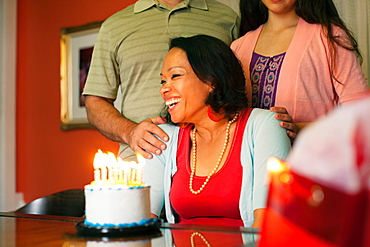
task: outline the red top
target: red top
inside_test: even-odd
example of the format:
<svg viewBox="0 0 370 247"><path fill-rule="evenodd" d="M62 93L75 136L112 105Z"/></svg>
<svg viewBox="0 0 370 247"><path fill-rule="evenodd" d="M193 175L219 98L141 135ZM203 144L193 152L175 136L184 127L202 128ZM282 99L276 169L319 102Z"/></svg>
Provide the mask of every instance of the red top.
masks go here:
<svg viewBox="0 0 370 247"><path fill-rule="evenodd" d="M189 189L189 181L191 172L189 158L190 160L191 145L190 132L193 126L189 126L185 129L181 129L179 133L177 157L177 171L173 177L170 195L170 201L173 209L179 216L179 223L188 224L202 224L213 225L236 226L243 226L243 222L240 215L239 206L239 202L242 179L242 168L240 158L241 147L245 126L252 109L249 109L242 112L238 119L235 132L229 153L225 163L222 168L213 175L202 192L196 195L192 194ZM206 176L194 176L193 185L193 190L198 190L205 181Z"/></svg>

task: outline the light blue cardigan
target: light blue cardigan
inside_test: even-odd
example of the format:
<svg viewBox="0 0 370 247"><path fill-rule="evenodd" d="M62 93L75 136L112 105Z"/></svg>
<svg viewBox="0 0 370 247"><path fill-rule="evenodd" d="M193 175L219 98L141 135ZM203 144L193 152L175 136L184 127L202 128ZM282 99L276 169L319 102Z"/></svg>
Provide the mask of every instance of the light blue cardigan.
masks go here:
<svg viewBox="0 0 370 247"><path fill-rule="evenodd" d="M245 128L242 145L241 154L241 161L243 168L243 177L241 193L239 204L242 219L246 227L251 226L254 221L253 210L260 208L265 208L267 196L268 188L266 165L267 159L272 156L282 159L286 158L290 150L291 144L284 128L280 127L279 121L274 118L274 113L267 110L257 109L253 109ZM164 203L167 219L169 223L175 223L175 219L171 209L169 197L172 176L177 172L176 157L179 127L169 124L159 125L168 135L170 139L167 144L167 149L159 156L154 155L153 159L147 160L143 173L143 181L151 186L151 212L159 216Z"/></svg>

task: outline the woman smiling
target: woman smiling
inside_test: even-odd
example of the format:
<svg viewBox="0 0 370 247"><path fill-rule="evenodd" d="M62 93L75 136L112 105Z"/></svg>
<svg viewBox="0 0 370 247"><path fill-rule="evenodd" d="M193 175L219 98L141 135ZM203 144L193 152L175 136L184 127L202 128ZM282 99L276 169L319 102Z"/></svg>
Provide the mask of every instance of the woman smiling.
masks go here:
<svg viewBox="0 0 370 247"><path fill-rule="evenodd" d="M218 39L203 34L186 38L176 38L171 41L170 49L164 60L161 75L162 88L160 92L166 104L169 123L160 126L170 137L167 149L160 155L148 160L144 172L144 181L151 186L151 196L152 214L159 215L164 203L167 219L170 223L195 224L202 224L258 227L263 216L267 192L266 169L266 160L272 156L284 159L290 150L290 141L284 130L279 125L279 121L274 118L274 114L266 110L247 108L247 100L245 92L245 79L241 65L229 47Z"/></svg>

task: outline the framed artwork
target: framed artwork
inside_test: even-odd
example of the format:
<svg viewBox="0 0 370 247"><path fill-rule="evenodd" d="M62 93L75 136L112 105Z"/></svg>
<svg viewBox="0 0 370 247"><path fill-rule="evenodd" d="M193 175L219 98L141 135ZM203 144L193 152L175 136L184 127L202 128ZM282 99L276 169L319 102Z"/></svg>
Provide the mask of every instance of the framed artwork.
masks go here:
<svg viewBox="0 0 370 247"><path fill-rule="evenodd" d="M61 62L60 66L61 78L61 82L60 86L61 92L61 129L66 130L86 128L92 128L87 119L84 99L82 93L90 66L91 59L94 45L102 22L96 22L76 27L62 28L60 41L61 47Z"/></svg>

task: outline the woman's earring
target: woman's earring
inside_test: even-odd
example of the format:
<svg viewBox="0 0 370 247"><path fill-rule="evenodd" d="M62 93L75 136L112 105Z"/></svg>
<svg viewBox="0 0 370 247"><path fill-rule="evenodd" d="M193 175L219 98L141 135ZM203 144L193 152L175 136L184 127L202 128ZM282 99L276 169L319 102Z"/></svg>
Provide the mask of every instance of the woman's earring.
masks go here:
<svg viewBox="0 0 370 247"><path fill-rule="evenodd" d="M221 121L224 117L225 116L224 114L216 113L212 108L210 105L208 105L207 114L210 119L215 122L217 122Z"/></svg>

